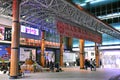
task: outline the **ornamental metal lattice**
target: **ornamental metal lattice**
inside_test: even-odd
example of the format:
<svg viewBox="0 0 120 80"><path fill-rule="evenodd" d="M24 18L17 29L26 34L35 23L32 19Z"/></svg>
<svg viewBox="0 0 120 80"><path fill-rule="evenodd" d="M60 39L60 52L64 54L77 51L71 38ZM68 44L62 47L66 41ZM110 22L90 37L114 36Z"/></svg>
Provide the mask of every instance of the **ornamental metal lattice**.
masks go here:
<svg viewBox="0 0 120 80"><path fill-rule="evenodd" d="M93 16L92 16L84 11L77 8L65 0L21 0L20 9L20 23L26 25L32 25L37 26L43 29L45 28L50 29L56 29L56 20L60 20L70 24L77 27L82 27L87 28L91 30L96 31L100 33L105 33L114 37L118 39L120 39L120 32L114 28L109 25L106 24L102 22L98 19ZM12 0L0 0L0 16L4 16L8 18L11 18L12 16Z"/></svg>

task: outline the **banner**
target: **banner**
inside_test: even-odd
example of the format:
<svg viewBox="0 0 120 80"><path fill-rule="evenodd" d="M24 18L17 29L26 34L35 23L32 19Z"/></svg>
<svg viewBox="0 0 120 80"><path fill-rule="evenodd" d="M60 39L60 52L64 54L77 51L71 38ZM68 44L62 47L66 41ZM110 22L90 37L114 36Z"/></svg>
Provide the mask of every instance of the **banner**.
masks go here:
<svg viewBox="0 0 120 80"><path fill-rule="evenodd" d="M102 43L102 35L100 33L93 31L92 30L80 27L73 26L69 24L61 22L62 21L57 21L57 30L59 34L64 36L77 38L82 39L88 40L91 41L98 43L102 44L100 43Z"/></svg>

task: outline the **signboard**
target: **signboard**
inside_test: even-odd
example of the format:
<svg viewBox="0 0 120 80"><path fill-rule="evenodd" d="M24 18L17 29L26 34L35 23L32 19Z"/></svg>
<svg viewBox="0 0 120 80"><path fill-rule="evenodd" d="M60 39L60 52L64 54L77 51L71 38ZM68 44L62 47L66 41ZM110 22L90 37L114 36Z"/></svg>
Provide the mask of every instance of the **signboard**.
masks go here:
<svg viewBox="0 0 120 80"><path fill-rule="evenodd" d="M73 26L69 24L61 22L62 21L57 21L57 30L59 34L64 36L77 38L82 39L93 41L97 43L102 43L102 35L100 33L90 30L86 28L79 27Z"/></svg>
<svg viewBox="0 0 120 80"><path fill-rule="evenodd" d="M40 30L37 28L33 27L29 27L21 25L21 37L23 38L27 38L39 40L40 38Z"/></svg>
<svg viewBox="0 0 120 80"><path fill-rule="evenodd" d="M29 27L21 26L21 32L34 35L39 35L39 30L36 28Z"/></svg>

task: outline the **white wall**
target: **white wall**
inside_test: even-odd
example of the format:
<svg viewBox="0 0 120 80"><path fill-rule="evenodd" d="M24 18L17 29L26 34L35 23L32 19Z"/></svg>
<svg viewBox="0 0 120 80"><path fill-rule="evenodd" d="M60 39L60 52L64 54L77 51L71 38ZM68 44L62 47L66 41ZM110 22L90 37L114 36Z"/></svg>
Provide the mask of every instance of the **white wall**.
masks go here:
<svg viewBox="0 0 120 80"><path fill-rule="evenodd" d="M92 59L90 58L95 59L95 51L84 51L86 52L85 55L85 59L91 60L89 59Z"/></svg>
<svg viewBox="0 0 120 80"><path fill-rule="evenodd" d="M0 24L8 26L12 26L12 20L11 19L0 16Z"/></svg>
<svg viewBox="0 0 120 80"><path fill-rule="evenodd" d="M68 52L64 52L63 55L63 62L75 62L76 60L76 54L74 53Z"/></svg>
<svg viewBox="0 0 120 80"><path fill-rule="evenodd" d="M104 68L119 68L120 70L120 50L106 50L102 51L102 59L101 57L102 61Z"/></svg>

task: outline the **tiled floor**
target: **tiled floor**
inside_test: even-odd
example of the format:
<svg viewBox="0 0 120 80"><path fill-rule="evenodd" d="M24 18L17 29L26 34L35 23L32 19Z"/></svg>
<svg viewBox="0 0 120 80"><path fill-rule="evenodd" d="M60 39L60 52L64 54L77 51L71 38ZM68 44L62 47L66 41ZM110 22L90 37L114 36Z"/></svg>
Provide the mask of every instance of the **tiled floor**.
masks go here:
<svg viewBox="0 0 120 80"><path fill-rule="evenodd" d="M118 74L119 76L120 74L120 69L97 69L97 71L90 71L90 69L86 70L82 70L78 68L80 67L73 67L71 68L61 68L65 71L61 72L48 72L32 73L25 73L24 77L23 77L19 79L15 79L18 80L110 80L108 79L113 80L120 80L120 76L118 78ZM9 80L9 76L6 74L0 74L0 80ZM115 76L117 76L116 79L111 79Z"/></svg>

